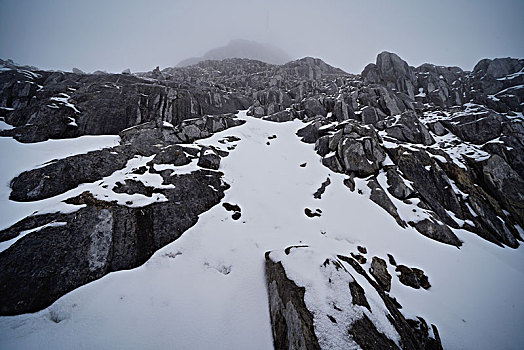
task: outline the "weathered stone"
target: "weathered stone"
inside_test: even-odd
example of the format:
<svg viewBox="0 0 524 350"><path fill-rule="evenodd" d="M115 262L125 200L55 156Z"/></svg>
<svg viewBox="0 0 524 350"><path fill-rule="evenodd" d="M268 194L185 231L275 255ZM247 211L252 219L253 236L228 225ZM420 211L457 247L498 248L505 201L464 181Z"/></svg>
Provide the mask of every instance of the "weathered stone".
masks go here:
<svg viewBox="0 0 524 350"><path fill-rule="evenodd" d="M397 169L393 168L389 168L386 172L387 180L389 186L387 189L393 196L401 200L407 199L415 193L411 188L407 186L404 179L402 178Z"/></svg>
<svg viewBox="0 0 524 350"><path fill-rule="evenodd" d="M200 156L197 165L201 167L209 169L218 170L220 165L221 157L212 149L207 147L203 147L200 152Z"/></svg>
<svg viewBox="0 0 524 350"><path fill-rule="evenodd" d="M414 112L409 111L404 113L403 113L393 125L386 128L387 135L401 141L426 145L430 145L436 143L424 125L419 121Z"/></svg>
<svg viewBox="0 0 524 350"><path fill-rule="evenodd" d="M0 298L4 301L0 306L0 315L11 315L37 311L48 306L61 296L112 271L132 268L143 264L156 250L178 238L185 231L197 222L199 214L209 209L223 198L223 193L229 186L222 181L220 173L200 170L186 175L172 176L166 175L163 180L169 184L174 184L173 188L161 190L168 200L137 208L124 206L95 199L88 192L67 201L70 203L87 205L72 214L61 214L51 217L47 215L34 217L13 226L29 229L41 226L51 220L65 225L46 227L22 238L0 255ZM173 213L184 213L184 215L173 215Z"/></svg>
<svg viewBox="0 0 524 350"><path fill-rule="evenodd" d="M371 190L370 200L371 200L377 204L389 213L396 221L400 226L405 227L407 226L405 222L401 219L397 211L397 209L380 185L376 179L377 178L373 178L368 181L367 185Z"/></svg>
<svg viewBox="0 0 524 350"><path fill-rule="evenodd" d="M502 128L499 118L496 114L489 112L482 114L473 114L456 117L449 120L442 120L442 124L454 134L463 140L477 144L483 144L490 140L500 136Z"/></svg>
<svg viewBox="0 0 524 350"><path fill-rule="evenodd" d="M370 274L374 277L377 282L385 291L389 292L391 288L391 281L392 277L387 270L386 262L382 259L378 257L374 256L372 259L371 266L369 270Z"/></svg>
<svg viewBox="0 0 524 350"><path fill-rule="evenodd" d="M444 243L456 246L460 246L463 244L454 233L445 225L437 223L435 221L428 219L424 219L416 222L408 222L408 224L414 226L417 231L423 235L434 240Z"/></svg>
<svg viewBox="0 0 524 350"><path fill-rule="evenodd" d="M268 289L269 306L274 348L277 350L298 349L320 349L317 337L314 330L313 315L307 308L304 301L305 288L297 286L293 281L288 278L284 269L280 262L273 262L269 256L269 251L265 255L266 282Z"/></svg>

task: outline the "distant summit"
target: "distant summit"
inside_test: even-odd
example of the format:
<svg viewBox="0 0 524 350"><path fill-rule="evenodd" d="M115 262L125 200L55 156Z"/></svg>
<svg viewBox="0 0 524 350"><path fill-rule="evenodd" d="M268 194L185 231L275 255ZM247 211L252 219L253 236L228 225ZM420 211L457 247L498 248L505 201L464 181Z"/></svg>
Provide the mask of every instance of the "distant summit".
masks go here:
<svg viewBox="0 0 524 350"><path fill-rule="evenodd" d="M186 59L178 63L176 67L183 67L196 64L205 60L220 60L230 58L244 58L257 60L272 64L285 64L293 59L285 52L281 49L272 45L241 39L231 40L227 45L221 47L215 48L209 51L201 57L194 57Z"/></svg>

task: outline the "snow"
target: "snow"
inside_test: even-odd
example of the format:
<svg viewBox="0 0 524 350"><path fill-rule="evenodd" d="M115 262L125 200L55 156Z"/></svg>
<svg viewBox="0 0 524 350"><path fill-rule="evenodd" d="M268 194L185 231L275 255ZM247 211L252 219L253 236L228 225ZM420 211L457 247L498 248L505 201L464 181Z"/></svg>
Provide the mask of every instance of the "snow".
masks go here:
<svg viewBox="0 0 524 350"><path fill-rule="evenodd" d="M29 144L25 143L20 143L12 138L0 137L0 159L2 159L2 170L0 173L0 229L5 228L13 224L17 221L38 210L45 208L51 202L28 202L22 203L9 200L10 189L9 184L11 180L23 171L30 170L54 159L61 158L77 154L86 153L89 151L118 145L120 138L117 136L83 136L74 139L50 140L43 142Z"/></svg>
<svg viewBox="0 0 524 350"><path fill-rule="evenodd" d="M423 88L419 88L419 92L416 96L415 94L415 97L426 97L426 93L425 95L424 90Z"/></svg>
<svg viewBox="0 0 524 350"><path fill-rule="evenodd" d="M0 348L11 349L144 349L272 349L272 343L264 268L264 253L306 243L324 256L346 255L362 244L368 249L367 257L393 255L398 263L423 269L432 286L429 290L416 290L400 284L392 265L387 268L393 276L391 293L403 306L404 315L418 315L437 325L445 349L516 349L524 347L524 303L520 300L524 282L524 250L498 247L465 230L453 230L464 243L460 249L428 239L412 228L402 229L389 214L368 199L369 190L364 179L355 179L357 189L353 192L343 185L344 175L334 173L322 165L313 145L302 143L294 133L305 125L298 121L278 124L247 117L241 112L240 117L248 120L244 125L218 133L202 142L218 145L218 140L230 135L240 137L237 148L220 162L225 181L231 185L222 202L237 203L242 208L242 217L236 222L220 204L200 215L198 223L174 242L157 251L144 265L131 270L115 272L69 293L45 310L32 314L0 318ZM320 200L313 198L313 194L327 176L332 182ZM322 209L322 215L312 220L303 213L306 207ZM409 205L398 211L405 221ZM321 295L322 290L313 285L312 295ZM278 135L267 147L267 136ZM379 173L379 181L384 187L385 175ZM40 164L44 158L32 163ZM299 167L306 161L307 167Z"/></svg>
<svg viewBox="0 0 524 350"><path fill-rule="evenodd" d="M64 93L60 93L58 97L51 97L50 99L51 101L55 101L61 103L65 106L71 108L76 113L80 113L80 111L74 105L69 102L70 96ZM55 108L57 107L53 107L51 108Z"/></svg>
<svg viewBox="0 0 524 350"><path fill-rule="evenodd" d="M1 120L0 121L0 131L3 130L9 130L14 128L14 127L6 123L5 121Z"/></svg>

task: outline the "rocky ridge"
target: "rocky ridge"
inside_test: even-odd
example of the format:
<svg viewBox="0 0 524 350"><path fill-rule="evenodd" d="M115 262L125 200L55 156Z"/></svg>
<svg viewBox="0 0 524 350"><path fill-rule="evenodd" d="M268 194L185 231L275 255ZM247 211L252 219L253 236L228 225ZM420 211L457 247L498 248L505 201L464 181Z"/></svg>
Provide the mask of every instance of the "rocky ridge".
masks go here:
<svg viewBox="0 0 524 350"><path fill-rule="evenodd" d="M451 229L460 227L498 245L518 248L524 224L523 136L524 60L512 59L481 60L470 73L455 67L441 67L428 64L413 68L395 54L384 52L359 75L351 75L310 57L278 66L247 59L205 61L189 67L163 69L141 74L89 74L40 71L29 67L13 67L0 73L0 119L15 128L0 131L1 136L10 136L23 143L85 135L120 134L120 146L62 159L20 174L11 181L12 201L35 201L59 195L91 182L105 190L89 190L66 199L68 204L82 206L73 213L56 213L29 216L0 232L2 242L15 238L23 231L35 230L0 253L0 282L4 316L40 310L68 292L113 271L135 267L145 262L156 250L179 237L196 222L198 215L219 202L228 186L220 177L220 158L228 155L226 150L189 143L243 123L234 117L236 110L247 109L250 116L280 123L297 118L307 124L296 134L304 142L313 144L324 165L333 171L348 175L344 183L354 192L356 179L366 180L369 198L392 216L401 227L412 226L424 236L460 248L461 242ZM334 325L343 317L350 341L364 348L441 348L437 327L421 319L407 320L389 295L386 257L373 257L369 276L360 266L361 258L352 256L321 257L318 266L327 280L334 274L347 285L333 287L338 298L350 298L350 303L324 316ZM292 260L296 251L315 249L306 247L286 248L285 252L267 252L266 271L275 348L326 348L325 335L315 329L310 305L304 303L305 289L289 275L296 276ZM397 265L401 282L413 288L429 287L428 277L420 269ZM366 296L371 287L381 297L371 304L380 303L388 310L387 321L377 322ZM104 184L106 177L127 168L123 182ZM395 329L397 336L379 328L384 323ZM42 269L43 261L53 261L49 268ZM134 197L125 200L117 194ZM148 178L158 179L153 186Z"/></svg>

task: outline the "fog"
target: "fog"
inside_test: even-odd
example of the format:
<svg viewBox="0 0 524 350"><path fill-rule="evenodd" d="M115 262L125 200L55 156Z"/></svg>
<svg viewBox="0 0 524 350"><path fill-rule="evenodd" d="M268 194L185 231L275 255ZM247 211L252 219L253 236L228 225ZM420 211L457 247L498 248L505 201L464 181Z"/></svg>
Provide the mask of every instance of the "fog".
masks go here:
<svg viewBox="0 0 524 350"><path fill-rule="evenodd" d="M143 71L171 66L188 57L200 56L210 49L227 44L232 39L245 39L272 44L281 48L293 57L314 56L352 73L360 73L367 63L374 62L377 54L385 50L395 52L414 66L427 62L443 65L455 65L470 70L479 59L489 57L524 57L524 20L524 1L520 0L446 0L432 1L410 0L380 0L371 1L337 0L321 1L269 0L265 1L237 0L207 1L203 0L151 1L102 1L98 0L10 1L0 0L0 58L48 69L71 70L74 66L85 71L102 70L118 72L129 67L132 71Z"/></svg>

